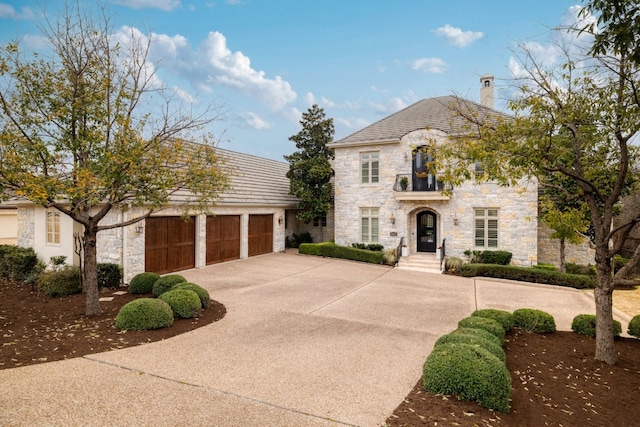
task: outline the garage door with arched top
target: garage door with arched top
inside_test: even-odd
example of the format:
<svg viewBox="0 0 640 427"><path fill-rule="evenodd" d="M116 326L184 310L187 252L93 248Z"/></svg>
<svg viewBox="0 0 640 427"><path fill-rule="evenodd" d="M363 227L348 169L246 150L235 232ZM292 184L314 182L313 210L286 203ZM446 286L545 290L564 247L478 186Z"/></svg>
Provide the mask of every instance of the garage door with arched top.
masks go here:
<svg viewBox="0 0 640 427"><path fill-rule="evenodd" d="M145 224L145 271L163 274L189 269L195 267L195 220L193 216L186 220L180 217L155 217L146 219Z"/></svg>
<svg viewBox="0 0 640 427"><path fill-rule="evenodd" d="M270 215L249 215L248 240L248 256L254 256L273 252L273 215L269 214Z"/></svg>
<svg viewBox="0 0 640 427"><path fill-rule="evenodd" d="M227 261L238 259L240 258L240 215L220 215L218 216L208 216L206 227L206 265Z"/></svg>

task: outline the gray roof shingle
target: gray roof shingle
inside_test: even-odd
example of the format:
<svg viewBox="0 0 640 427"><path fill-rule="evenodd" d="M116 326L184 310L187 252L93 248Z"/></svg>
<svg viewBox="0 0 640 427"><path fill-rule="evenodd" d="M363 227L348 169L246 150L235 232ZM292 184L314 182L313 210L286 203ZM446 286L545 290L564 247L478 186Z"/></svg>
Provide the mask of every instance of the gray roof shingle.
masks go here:
<svg viewBox="0 0 640 427"><path fill-rule="evenodd" d="M495 114L502 114L494 110L471 101L455 96L444 96L424 99L374 123L363 129L335 142L336 146L340 144L351 144L387 141L398 141L407 134L413 131L427 128L440 130L448 134L462 132L468 123L466 119L457 114L458 109L470 110L480 115Z"/></svg>

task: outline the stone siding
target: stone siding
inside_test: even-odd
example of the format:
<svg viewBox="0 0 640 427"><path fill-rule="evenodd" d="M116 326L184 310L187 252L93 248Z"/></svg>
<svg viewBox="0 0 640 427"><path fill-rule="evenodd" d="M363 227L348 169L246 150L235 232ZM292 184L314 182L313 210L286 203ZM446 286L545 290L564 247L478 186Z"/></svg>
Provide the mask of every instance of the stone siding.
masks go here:
<svg viewBox="0 0 640 427"><path fill-rule="evenodd" d="M411 253L417 251L416 232L416 215L423 211L431 211L437 214L437 238L439 247L446 238L446 255L464 257L464 250L474 249L474 208L499 208L499 249L513 252L512 264L530 266L537 262L537 182L523 181L517 187L504 187L491 183L477 185L469 181L454 189L448 201L396 201L393 188L397 174L410 174L412 170L412 148L423 144L428 137L444 142L447 137L444 133L432 130L411 132L399 143L386 143L365 146L335 147L335 240L337 244L347 246L360 241L360 209L367 207L379 208L379 242L387 248L396 247L403 236ZM374 184L360 184L360 152L379 151L379 182Z"/></svg>
<svg viewBox="0 0 640 427"><path fill-rule="evenodd" d="M17 245L23 247L34 247L35 239L34 233L35 229L35 206L22 207L22 206L18 208L17 219Z"/></svg>
<svg viewBox="0 0 640 427"><path fill-rule="evenodd" d="M538 262L554 265L560 267L560 241L549 236L554 232L541 222L538 229ZM584 265L591 265L595 264L595 249L589 248L589 242L587 241L579 245L575 245L568 243L565 244L565 262L572 263Z"/></svg>

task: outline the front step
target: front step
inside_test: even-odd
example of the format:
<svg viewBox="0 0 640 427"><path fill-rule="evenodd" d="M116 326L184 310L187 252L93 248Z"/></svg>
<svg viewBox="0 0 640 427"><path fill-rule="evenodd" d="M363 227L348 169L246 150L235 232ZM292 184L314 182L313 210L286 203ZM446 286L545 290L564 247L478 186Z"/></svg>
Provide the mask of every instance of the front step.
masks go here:
<svg viewBox="0 0 640 427"><path fill-rule="evenodd" d="M429 253L413 253L406 257L401 257L398 262L398 268L409 270L420 271L430 273L441 274L442 272L440 268L440 261L436 258L435 254Z"/></svg>

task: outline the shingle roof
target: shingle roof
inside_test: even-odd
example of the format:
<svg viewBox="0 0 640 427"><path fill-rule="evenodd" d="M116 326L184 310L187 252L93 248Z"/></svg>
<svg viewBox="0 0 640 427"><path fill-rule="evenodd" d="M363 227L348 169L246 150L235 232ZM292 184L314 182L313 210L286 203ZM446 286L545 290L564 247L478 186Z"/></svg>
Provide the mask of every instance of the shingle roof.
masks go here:
<svg viewBox="0 0 640 427"><path fill-rule="evenodd" d="M224 167L230 175L229 188L223 192L217 204L222 206L231 205L274 205L294 207L297 203L297 198L289 194L289 179L285 176L290 167L287 163L238 152L217 148L216 151L225 162Z"/></svg>
<svg viewBox="0 0 640 427"><path fill-rule="evenodd" d="M469 109L481 115L492 114L501 114L496 111L471 101L455 96L443 96L422 100L340 140L334 142L337 144L367 143L381 141L398 141L407 134L413 131L427 128L440 130L449 134L463 131L468 122L456 112L458 108Z"/></svg>

